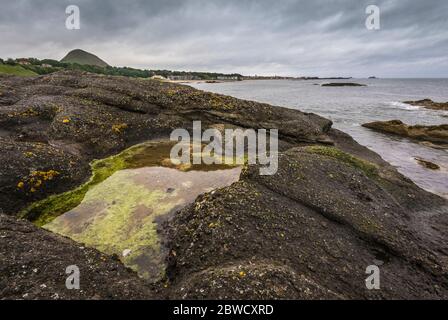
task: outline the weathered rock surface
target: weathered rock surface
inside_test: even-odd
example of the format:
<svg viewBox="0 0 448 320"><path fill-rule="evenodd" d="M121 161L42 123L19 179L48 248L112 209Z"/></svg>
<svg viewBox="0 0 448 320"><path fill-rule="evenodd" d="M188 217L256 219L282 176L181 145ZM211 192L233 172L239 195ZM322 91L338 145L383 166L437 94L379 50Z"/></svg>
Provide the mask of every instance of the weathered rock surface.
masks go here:
<svg viewBox="0 0 448 320"><path fill-rule="evenodd" d="M316 115L200 91L189 87L155 81L102 76L76 72L62 72L29 79L0 77L0 208L5 214L0 218L1 284L0 298L9 298L50 298L56 293L63 298L262 298L432 298L448 298L447 272L448 264L448 213L446 200L420 189L374 153L359 145L346 134L331 128L331 121ZM141 141L168 136L174 128L191 128L192 120L201 120L204 127L278 128L280 139L279 171L273 176L259 176L257 166L246 167L240 180L232 185L200 196L193 204L176 213L173 219L160 227L169 249L166 281L151 288L111 258L90 249L79 249L82 245L40 229L15 217L21 209L36 200L70 189L89 178L89 161L112 154ZM65 291L65 267L72 264L79 265L91 285L82 292ZM381 265L381 290L366 290L366 267L373 264Z"/></svg>
<svg viewBox="0 0 448 320"><path fill-rule="evenodd" d="M362 126L381 132L405 137L421 141L426 141L438 144L442 146L448 147L448 124L429 126L419 125L415 125L411 126L406 124L399 120L392 120L388 121L377 121L363 124Z"/></svg>
<svg viewBox="0 0 448 320"><path fill-rule="evenodd" d="M395 172L367 162L355 160L332 148L316 147L291 148L280 155L280 170L274 176L259 176L255 167L249 167L237 183L201 197L192 205L182 210L171 223L171 266L168 273L173 281L174 297L193 298L266 298L270 297L283 298L425 298L446 297L448 293L446 283L447 267L447 207L438 207L445 202L428 193L423 193L411 182L401 177ZM374 264L380 265L382 290L365 290L365 267ZM265 283L273 283L268 288Z"/></svg>
<svg viewBox="0 0 448 320"><path fill-rule="evenodd" d="M403 103L409 104L415 106L422 106L429 109L440 110L448 110L448 102L435 102L430 99L422 99L424 100L410 101L406 101Z"/></svg>

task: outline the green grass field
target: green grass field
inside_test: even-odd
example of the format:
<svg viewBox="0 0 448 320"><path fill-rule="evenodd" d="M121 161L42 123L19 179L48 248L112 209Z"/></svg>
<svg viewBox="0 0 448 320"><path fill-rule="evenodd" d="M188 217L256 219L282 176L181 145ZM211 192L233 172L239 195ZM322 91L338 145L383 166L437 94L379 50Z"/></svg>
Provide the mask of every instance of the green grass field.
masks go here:
<svg viewBox="0 0 448 320"><path fill-rule="evenodd" d="M0 64L0 74L8 74L20 76L33 76L37 75L35 72L25 69L21 66L17 65L13 66L10 65Z"/></svg>

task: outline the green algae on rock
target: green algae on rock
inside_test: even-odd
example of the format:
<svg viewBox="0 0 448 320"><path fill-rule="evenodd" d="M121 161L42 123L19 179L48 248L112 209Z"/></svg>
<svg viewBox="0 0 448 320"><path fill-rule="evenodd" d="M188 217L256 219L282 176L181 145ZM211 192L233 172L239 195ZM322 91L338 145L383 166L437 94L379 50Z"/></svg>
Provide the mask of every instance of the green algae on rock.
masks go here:
<svg viewBox="0 0 448 320"><path fill-rule="evenodd" d="M103 252L110 254L117 254L125 264L147 279L158 280L162 277L164 269L164 256L160 246L160 241L157 231L157 221L165 219L169 214L195 200L197 195L230 184L238 179L240 172L240 168L234 168L226 170L204 171L191 171L185 172L175 169L156 166L133 169L129 169L118 171L101 183L91 188L86 194L80 205L43 226L46 229L69 237L90 247L94 247Z"/></svg>
<svg viewBox="0 0 448 320"><path fill-rule="evenodd" d="M321 146L315 145L317 146L309 146L304 149L307 152L331 157L332 158L337 159L343 162L351 165L363 171L367 176L372 177L378 175L378 169L376 165L372 163L362 159L355 157L336 148L332 147L325 146Z"/></svg>
<svg viewBox="0 0 448 320"><path fill-rule="evenodd" d="M133 182L133 173L126 170L117 172L107 179L107 183L101 183L91 188L86 194L80 205L68 212L58 217L42 227L53 232L67 236L90 247L94 247L107 254L116 254L122 256L122 261L129 266L136 257L146 256L159 250L159 243L157 235L156 226L153 222L154 217L170 210L176 206L177 202L167 199L169 195L161 190L150 190ZM153 266L163 261L152 261ZM147 272L139 272L144 276L148 277ZM137 271L141 271L141 268L133 267Z"/></svg>
<svg viewBox="0 0 448 320"><path fill-rule="evenodd" d="M88 181L75 189L61 194L51 196L47 198L32 204L27 208L22 211L21 216L30 220L40 227L61 214L75 207L80 203L89 189L99 183L103 181L117 171L127 168L136 168L142 166L154 165L161 161L162 156L169 152L171 146L171 142L158 142L156 152L148 153L156 145L153 143L146 143L137 145L127 149L117 155L112 156L101 160L96 160L91 163L91 169L92 175Z"/></svg>

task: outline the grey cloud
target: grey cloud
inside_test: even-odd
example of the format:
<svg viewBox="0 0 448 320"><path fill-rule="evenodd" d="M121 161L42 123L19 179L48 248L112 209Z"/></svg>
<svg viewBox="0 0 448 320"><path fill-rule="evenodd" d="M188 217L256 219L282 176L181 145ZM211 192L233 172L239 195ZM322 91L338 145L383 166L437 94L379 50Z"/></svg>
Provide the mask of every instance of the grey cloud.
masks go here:
<svg viewBox="0 0 448 320"><path fill-rule="evenodd" d="M233 72L249 74L316 75L322 76L339 75L349 76L444 77L448 76L448 62L446 56L448 49L448 0L421 1L401 0L325 0L303 1L285 0L281 1L193 0L126 1L112 0L105 1L73 0L22 0L12 1L0 0L0 36L1 40L0 57L31 57L59 59L72 48L81 48L96 54L113 65L124 65L142 68L157 68ZM369 31L364 27L365 9L368 4L377 4L381 10L381 31ZM65 29L65 7L70 4L79 5L81 12L81 30L71 31Z"/></svg>

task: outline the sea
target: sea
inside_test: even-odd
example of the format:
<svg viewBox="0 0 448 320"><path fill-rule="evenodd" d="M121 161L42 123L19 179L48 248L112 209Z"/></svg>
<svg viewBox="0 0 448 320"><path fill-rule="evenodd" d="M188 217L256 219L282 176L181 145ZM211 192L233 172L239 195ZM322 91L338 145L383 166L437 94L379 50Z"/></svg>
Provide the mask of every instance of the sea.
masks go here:
<svg viewBox="0 0 448 320"><path fill-rule="evenodd" d="M232 96L243 99L257 101L317 114L332 120L333 127L341 130L349 134L359 143L378 153L382 158L396 167L399 172L413 180L420 187L448 199L448 150L441 150L422 145L406 138L375 132L360 125L364 123L380 120L388 120L397 119L409 124L433 125L442 124L448 124L448 111L430 110L423 107L409 105L403 101L418 100L427 98L440 102L448 102L448 79L352 79L348 80L249 80L232 82L210 83L199 82L188 84L198 89ZM354 82L367 85L362 87L322 87L321 84L328 82ZM430 161L440 166L440 170L432 170L424 167L416 161L416 157Z"/></svg>

